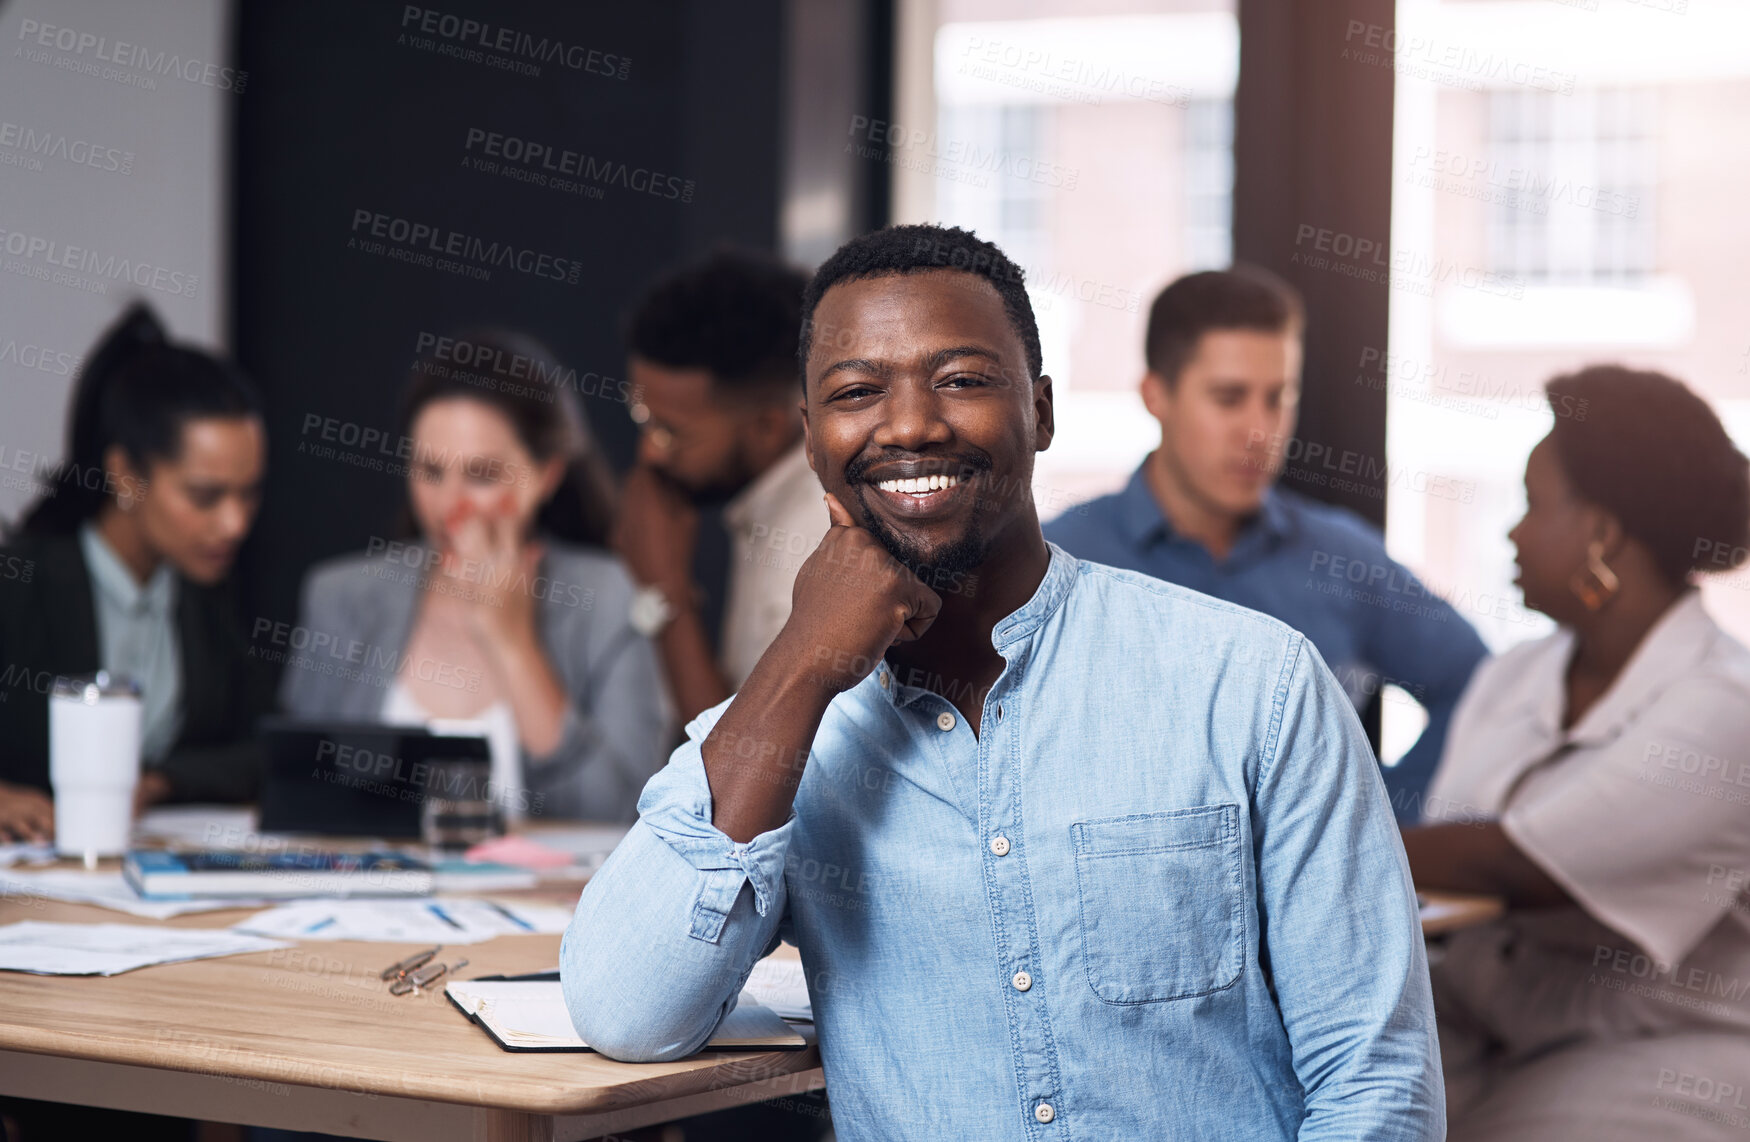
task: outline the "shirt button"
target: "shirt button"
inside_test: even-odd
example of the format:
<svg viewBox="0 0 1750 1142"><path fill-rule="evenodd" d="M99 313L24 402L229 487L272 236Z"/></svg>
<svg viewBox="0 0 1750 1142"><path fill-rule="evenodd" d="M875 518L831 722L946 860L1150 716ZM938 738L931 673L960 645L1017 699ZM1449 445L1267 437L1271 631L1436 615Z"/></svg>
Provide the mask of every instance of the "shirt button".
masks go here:
<svg viewBox="0 0 1750 1142"><path fill-rule="evenodd" d="M1034 1113L1037 1120L1041 1123L1050 1123L1055 1117L1055 1110L1048 1102L1041 1102L1036 1107Z"/></svg>
<svg viewBox="0 0 1750 1142"><path fill-rule="evenodd" d="M1032 979L1029 973L1023 970L1015 973L1012 979L1013 986L1018 991L1024 992L1029 990L1032 984Z"/></svg>
<svg viewBox="0 0 1750 1142"><path fill-rule="evenodd" d="M953 714L947 712L943 712L938 715L937 724L940 730L944 732L951 731L956 724L956 720Z"/></svg>
<svg viewBox="0 0 1750 1142"><path fill-rule="evenodd" d="M1010 850L1010 843L1006 837L999 835L991 839L989 845L990 851L995 855L1000 857L1006 855Z"/></svg>

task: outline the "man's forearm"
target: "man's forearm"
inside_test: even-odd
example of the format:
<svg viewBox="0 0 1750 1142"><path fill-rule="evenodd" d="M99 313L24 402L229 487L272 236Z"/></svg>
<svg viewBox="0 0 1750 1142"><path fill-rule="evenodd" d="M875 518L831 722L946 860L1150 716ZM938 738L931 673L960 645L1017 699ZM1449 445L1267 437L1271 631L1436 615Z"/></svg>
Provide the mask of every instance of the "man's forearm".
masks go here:
<svg viewBox="0 0 1750 1142"><path fill-rule="evenodd" d="M836 691L806 669L806 660L794 652L782 635L765 654L702 745L701 755L713 799L713 825L739 844L784 824L789 816L805 763L821 720Z"/></svg>
<svg viewBox="0 0 1750 1142"><path fill-rule="evenodd" d="M587 885L560 947L561 985L575 1028L603 1055L628 1062L668 1061L687 1056L703 1045L754 963L772 947L784 914L784 842L778 842L754 880L721 851L727 846L702 835L705 823L689 819L679 803L696 803L696 796L673 788L657 793L656 824L641 818ZM698 773L684 762L661 773L654 782L691 786ZM765 892L763 912L756 902Z"/></svg>
<svg viewBox="0 0 1750 1142"><path fill-rule="evenodd" d="M731 691L715 661L703 621L696 607L684 606L657 636L657 647L664 673L683 725L729 696Z"/></svg>

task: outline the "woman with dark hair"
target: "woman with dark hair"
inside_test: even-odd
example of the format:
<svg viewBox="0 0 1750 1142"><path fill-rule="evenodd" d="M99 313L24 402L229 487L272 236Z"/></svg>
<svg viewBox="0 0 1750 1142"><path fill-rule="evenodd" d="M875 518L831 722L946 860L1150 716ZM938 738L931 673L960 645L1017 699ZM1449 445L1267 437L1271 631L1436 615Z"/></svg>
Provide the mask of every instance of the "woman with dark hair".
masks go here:
<svg viewBox="0 0 1750 1142"><path fill-rule="evenodd" d="M1750 908L1740 893L1750 882L1750 651L1719 628L1702 607L1693 576L1741 564L1750 532L1750 472L1713 411L1682 384L1661 374L1603 365L1556 379L1547 388L1558 419L1527 460L1525 517L1511 531L1525 603L1557 621L1558 632L1483 663L1458 707L1421 827L1405 831L1405 848L1418 887L1500 896L1508 909L1499 921L1453 934L1432 969L1448 1091L1449 1137L1456 1140L1719 1138L1739 1136L1745 1103L1738 1098L1750 1078Z"/></svg>
<svg viewBox="0 0 1750 1142"><path fill-rule="evenodd" d="M493 798L510 819L527 816L632 820L639 792L664 759L669 713L653 649L628 621L634 589L616 559L600 550L611 516L607 477L564 371L543 347L522 335L487 330L448 341L446 352L416 362L405 396L402 441L408 445L408 541L322 564L305 579L302 625L357 650L344 672L328 673L291 663L282 681L282 704L297 715L442 726L485 735L491 748Z"/></svg>
<svg viewBox="0 0 1750 1142"><path fill-rule="evenodd" d="M244 800L254 795L260 757L252 740L253 719L270 705L271 689L254 667L235 617L226 577L256 513L265 460L265 439L259 398L247 380L230 364L197 349L170 343L149 310L137 304L118 321L88 359L73 392L66 455L0 560L0 685L0 835L41 836L50 830L47 695L56 677L105 669L138 681L143 705L141 804L164 800Z"/></svg>

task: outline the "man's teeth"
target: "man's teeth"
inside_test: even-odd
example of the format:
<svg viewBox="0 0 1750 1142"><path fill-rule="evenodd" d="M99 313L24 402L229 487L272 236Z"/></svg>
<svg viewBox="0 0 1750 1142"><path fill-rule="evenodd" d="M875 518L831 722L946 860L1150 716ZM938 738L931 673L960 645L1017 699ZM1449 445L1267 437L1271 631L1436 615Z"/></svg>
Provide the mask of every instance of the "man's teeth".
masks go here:
<svg viewBox="0 0 1750 1142"><path fill-rule="evenodd" d="M952 475L933 475L924 477L881 481L877 485L882 491L922 494L954 487L959 483L959 477Z"/></svg>

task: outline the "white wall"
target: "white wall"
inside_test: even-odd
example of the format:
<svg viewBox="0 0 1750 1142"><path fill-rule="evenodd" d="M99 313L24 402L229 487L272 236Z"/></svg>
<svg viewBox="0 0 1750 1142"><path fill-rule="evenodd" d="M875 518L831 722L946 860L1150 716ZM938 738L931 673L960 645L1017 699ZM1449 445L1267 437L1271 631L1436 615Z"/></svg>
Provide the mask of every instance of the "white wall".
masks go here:
<svg viewBox="0 0 1750 1142"><path fill-rule="evenodd" d="M231 66L227 0L16 0L0 9L0 520L10 521L35 497L33 477L41 464L59 458L64 440L63 414L77 364L103 328L135 297L147 299L177 338L219 348L225 328L225 135L233 101L247 96L249 85Z"/></svg>

